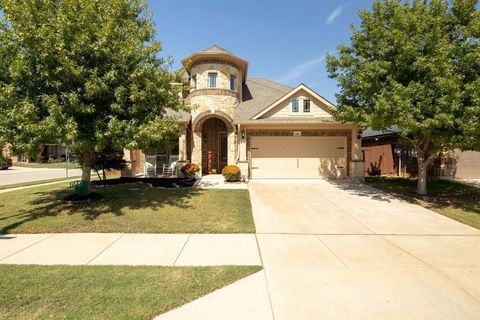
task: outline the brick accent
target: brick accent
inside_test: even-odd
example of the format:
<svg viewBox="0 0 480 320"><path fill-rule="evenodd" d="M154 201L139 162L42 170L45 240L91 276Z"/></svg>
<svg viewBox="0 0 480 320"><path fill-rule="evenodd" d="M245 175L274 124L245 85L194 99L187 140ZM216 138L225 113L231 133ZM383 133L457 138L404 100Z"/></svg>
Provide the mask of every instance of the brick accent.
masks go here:
<svg viewBox="0 0 480 320"><path fill-rule="evenodd" d="M347 176L350 176L350 163L352 160L352 130L253 130L251 131L247 131L247 155L249 163L249 170L250 172L251 164L251 155L250 146L251 142L249 138L259 136L293 136L293 131L301 131L303 137L308 136L312 137L316 136L323 137L336 137L343 136L347 138L347 166L346 170L347 172ZM249 172L249 176L251 177L251 173Z"/></svg>

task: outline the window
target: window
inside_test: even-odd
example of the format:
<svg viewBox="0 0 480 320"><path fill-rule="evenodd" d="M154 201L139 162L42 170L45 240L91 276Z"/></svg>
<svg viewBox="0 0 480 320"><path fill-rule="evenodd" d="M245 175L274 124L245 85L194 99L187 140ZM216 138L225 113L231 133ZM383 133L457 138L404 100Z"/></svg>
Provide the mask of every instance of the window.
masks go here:
<svg viewBox="0 0 480 320"><path fill-rule="evenodd" d="M292 101L292 112L297 112L299 111L299 107L298 100L294 99Z"/></svg>
<svg viewBox="0 0 480 320"><path fill-rule="evenodd" d="M236 77L235 75L231 75L230 78L230 90L235 91L235 81Z"/></svg>
<svg viewBox="0 0 480 320"><path fill-rule="evenodd" d="M192 77L192 83L193 89L197 89L197 77L196 75Z"/></svg>
<svg viewBox="0 0 480 320"><path fill-rule="evenodd" d="M217 73L210 73L208 74L209 82L209 87L212 88L216 88L217 84Z"/></svg>
<svg viewBox="0 0 480 320"><path fill-rule="evenodd" d="M307 113L310 112L310 100L306 99L303 102L303 112Z"/></svg>

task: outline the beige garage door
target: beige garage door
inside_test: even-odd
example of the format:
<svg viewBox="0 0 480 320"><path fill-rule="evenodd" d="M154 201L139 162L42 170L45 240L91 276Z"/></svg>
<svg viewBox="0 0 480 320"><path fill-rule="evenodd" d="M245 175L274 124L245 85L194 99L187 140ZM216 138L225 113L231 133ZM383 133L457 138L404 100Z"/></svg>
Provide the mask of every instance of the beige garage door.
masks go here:
<svg viewBox="0 0 480 320"><path fill-rule="evenodd" d="M455 177L463 179L480 179L480 152L467 151L463 152L456 150L455 155L456 153L456 162L457 160L456 169L457 167Z"/></svg>
<svg viewBox="0 0 480 320"><path fill-rule="evenodd" d="M346 175L346 137L251 137L251 159L252 179L271 178L311 178L334 177L341 177Z"/></svg>

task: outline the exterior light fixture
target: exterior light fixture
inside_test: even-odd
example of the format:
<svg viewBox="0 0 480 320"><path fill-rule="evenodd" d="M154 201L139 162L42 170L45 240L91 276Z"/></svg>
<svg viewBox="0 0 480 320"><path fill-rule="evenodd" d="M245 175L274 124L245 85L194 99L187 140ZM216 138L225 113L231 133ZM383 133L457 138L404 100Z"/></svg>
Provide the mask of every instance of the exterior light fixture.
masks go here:
<svg viewBox="0 0 480 320"><path fill-rule="evenodd" d="M207 143L207 135L205 134L203 134L203 143Z"/></svg>
<svg viewBox="0 0 480 320"><path fill-rule="evenodd" d="M243 128L241 131L241 139L244 140L245 140L246 136L246 132Z"/></svg>
<svg viewBox="0 0 480 320"><path fill-rule="evenodd" d="M357 139L360 140L362 138L363 132L362 130L359 130L357 135Z"/></svg>

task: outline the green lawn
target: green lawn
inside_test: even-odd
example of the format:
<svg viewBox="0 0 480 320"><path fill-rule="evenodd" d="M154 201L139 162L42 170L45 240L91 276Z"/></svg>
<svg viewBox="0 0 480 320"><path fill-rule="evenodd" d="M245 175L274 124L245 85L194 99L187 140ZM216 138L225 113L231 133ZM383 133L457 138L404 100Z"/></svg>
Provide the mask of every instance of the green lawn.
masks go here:
<svg viewBox="0 0 480 320"><path fill-rule="evenodd" d="M90 204L70 205L63 203L62 199L73 192L68 183L60 183L55 185L30 188L9 193L0 194L0 233L102 232L159 233L251 233L255 232L248 190L204 190L191 188L179 189L171 189L151 188L143 183L92 188L94 192L102 193L104 199Z"/></svg>
<svg viewBox="0 0 480 320"><path fill-rule="evenodd" d="M378 189L382 190L418 204L433 211L473 227L480 229L480 188L474 187L451 181L443 180L434 180L428 182L428 187L429 197L419 197L415 194L417 181L413 179L378 177L367 177L366 183Z"/></svg>
<svg viewBox="0 0 480 320"><path fill-rule="evenodd" d="M151 319L157 315L184 304L260 270L259 266L182 267L110 266L45 266L23 265L0 265L0 319L116 319Z"/></svg>
<svg viewBox="0 0 480 320"><path fill-rule="evenodd" d="M65 162L43 163L31 162L29 163L21 162L17 162L12 165L19 167L38 168L59 168L64 169L68 166L69 169L76 169L81 168L80 164L78 163L70 163L66 164Z"/></svg>

